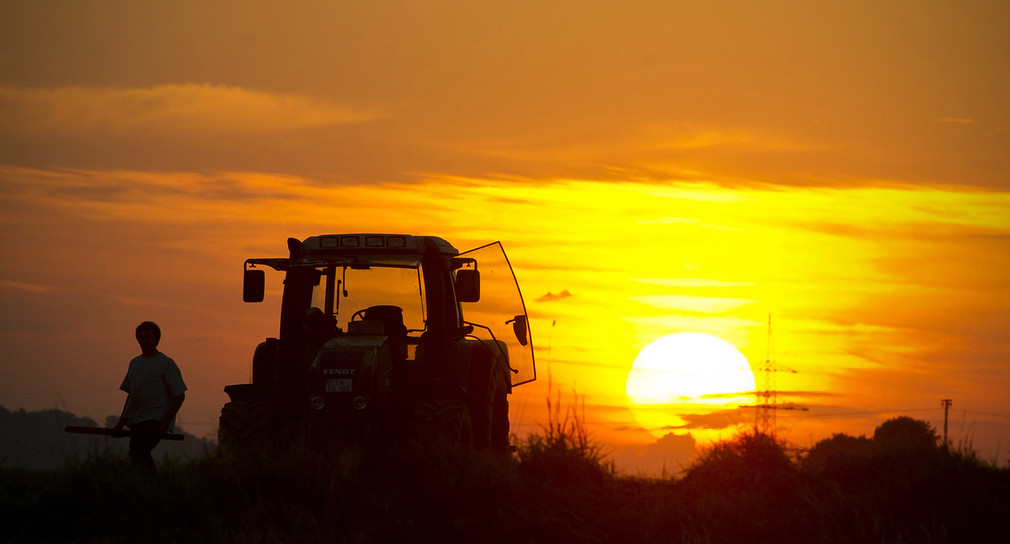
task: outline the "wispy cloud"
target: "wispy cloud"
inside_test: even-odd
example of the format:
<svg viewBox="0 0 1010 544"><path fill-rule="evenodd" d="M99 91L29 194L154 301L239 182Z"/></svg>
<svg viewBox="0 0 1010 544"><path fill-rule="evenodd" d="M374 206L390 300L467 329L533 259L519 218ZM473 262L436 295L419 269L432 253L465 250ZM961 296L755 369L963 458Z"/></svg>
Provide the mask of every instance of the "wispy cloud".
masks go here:
<svg viewBox="0 0 1010 544"><path fill-rule="evenodd" d="M59 288L53 286L6 280L0 280L0 290L12 290L21 291L39 294L47 294L59 291Z"/></svg>
<svg viewBox="0 0 1010 544"><path fill-rule="evenodd" d="M107 131L117 133L143 132L176 134L194 132L239 133L274 133L337 124L360 123L375 119L376 112L342 105L302 95L273 94L240 88L202 84L159 85L148 88L104 88L79 86L36 89L0 86L0 117L4 118L4 131L33 134L44 133L80 133L92 131Z"/></svg>
<svg viewBox="0 0 1010 544"><path fill-rule="evenodd" d="M674 129L670 131L676 135L661 140L660 148L682 151L715 148L745 148L749 151L762 151L766 152L808 150L820 147L778 135L772 134L767 130L752 128L748 129L711 129L695 129L688 131L681 129Z"/></svg>
<svg viewBox="0 0 1010 544"><path fill-rule="evenodd" d="M566 289L556 294L552 292L549 292L535 299L537 303L538 302L548 302L561 300L574 296Z"/></svg>
<svg viewBox="0 0 1010 544"><path fill-rule="evenodd" d="M717 430L730 428L753 420L754 414L752 407L740 406L734 408L718 410L704 413L678 413L678 417L684 423L664 426L662 431L671 431L683 429L706 429Z"/></svg>
<svg viewBox="0 0 1010 544"><path fill-rule="evenodd" d="M721 297L682 295L648 295L644 296L630 297L632 300L646 304L651 307L686 312L713 313L724 313L758 302L754 300Z"/></svg>

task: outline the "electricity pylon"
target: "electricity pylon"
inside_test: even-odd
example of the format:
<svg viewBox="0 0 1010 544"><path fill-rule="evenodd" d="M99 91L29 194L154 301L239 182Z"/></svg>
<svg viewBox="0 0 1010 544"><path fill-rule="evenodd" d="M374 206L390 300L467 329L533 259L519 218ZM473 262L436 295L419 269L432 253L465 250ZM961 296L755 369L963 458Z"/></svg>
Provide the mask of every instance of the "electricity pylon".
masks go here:
<svg viewBox="0 0 1010 544"><path fill-rule="evenodd" d="M761 403L756 406L756 412L754 429L756 433L772 437L776 436L777 422L776 413L778 409L798 409L794 407L780 407L778 403L778 394L775 384L775 374L780 371L796 373L795 370L778 368L775 363L773 350L772 337L771 314L768 318L766 356L763 367L757 370L764 373L764 390L756 392L756 396L761 399Z"/></svg>

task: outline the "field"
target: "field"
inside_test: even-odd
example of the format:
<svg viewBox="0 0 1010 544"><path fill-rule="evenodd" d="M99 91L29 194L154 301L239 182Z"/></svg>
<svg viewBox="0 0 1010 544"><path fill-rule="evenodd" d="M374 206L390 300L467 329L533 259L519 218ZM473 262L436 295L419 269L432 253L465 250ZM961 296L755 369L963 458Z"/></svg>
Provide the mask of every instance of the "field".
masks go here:
<svg viewBox="0 0 1010 544"><path fill-rule="evenodd" d="M96 454L51 471L0 470L0 509L7 520L0 538L6 542L644 542L709 543L734 542L1010 542L1010 469L991 466L963 448L951 452L941 447L928 424L901 417L880 426L873 438L837 435L802 453L763 434L744 434L709 447L693 465L676 477L649 479L617 474L577 420L554 421L519 445L516 455L505 458L448 448L426 449L350 446L323 452L289 448L236 458L214 453L186 463L165 463L156 475L138 472L116 454Z"/></svg>

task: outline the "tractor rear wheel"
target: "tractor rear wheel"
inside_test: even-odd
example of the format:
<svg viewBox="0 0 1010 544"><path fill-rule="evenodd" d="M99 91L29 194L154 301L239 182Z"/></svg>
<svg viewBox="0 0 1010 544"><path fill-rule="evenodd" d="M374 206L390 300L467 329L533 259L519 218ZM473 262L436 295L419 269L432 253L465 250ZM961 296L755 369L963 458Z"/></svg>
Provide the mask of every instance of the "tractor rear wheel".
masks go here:
<svg viewBox="0 0 1010 544"><path fill-rule="evenodd" d="M496 392L494 399L494 407L492 413L490 450L496 453L507 454L511 452L509 443L510 437L509 404L505 391Z"/></svg>
<svg viewBox="0 0 1010 544"><path fill-rule="evenodd" d="M227 402L223 407L219 421L218 438L219 448L225 452L236 453L260 447L271 442L275 434L275 425L272 401L259 399Z"/></svg>

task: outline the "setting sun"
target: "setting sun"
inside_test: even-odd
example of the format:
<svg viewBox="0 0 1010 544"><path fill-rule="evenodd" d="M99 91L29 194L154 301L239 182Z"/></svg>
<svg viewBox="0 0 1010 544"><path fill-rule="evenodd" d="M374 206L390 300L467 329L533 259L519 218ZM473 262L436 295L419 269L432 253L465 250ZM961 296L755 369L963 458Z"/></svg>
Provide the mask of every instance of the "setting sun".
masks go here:
<svg viewBox="0 0 1010 544"><path fill-rule="evenodd" d="M751 394L756 388L755 377L745 356L728 342L706 333L685 332L665 336L645 346L634 360L627 379L626 392L632 404L648 406L663 405L689 405L692 412L705 411L705 407L719 407L735 404L749 404L753 402ZM647 410L634 410L636 418L654 420L641 422L648 428L653 428L656 415Z"/></svg>

